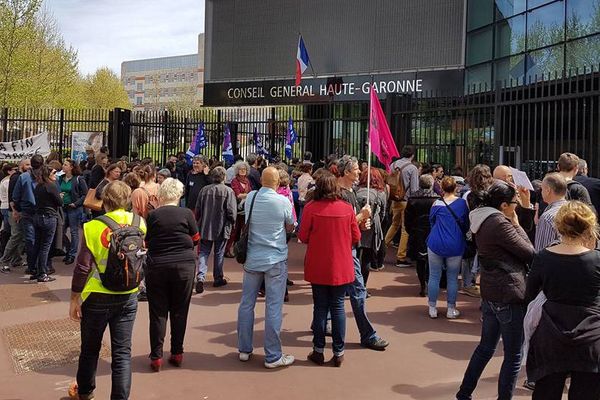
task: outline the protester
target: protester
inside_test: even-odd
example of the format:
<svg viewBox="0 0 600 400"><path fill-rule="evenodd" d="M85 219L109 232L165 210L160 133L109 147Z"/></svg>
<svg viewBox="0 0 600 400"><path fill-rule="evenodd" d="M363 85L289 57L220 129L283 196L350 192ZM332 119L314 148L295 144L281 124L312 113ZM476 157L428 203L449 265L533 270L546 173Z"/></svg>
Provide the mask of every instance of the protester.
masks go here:
<svg viewBox="0 0 600 400"><path fill-rule="evenodd" d="M193 247L199 243L198 229L193 212L186 208L179 207L179 201L183 194L184 186L179 180L167 178L158 189L159 208L150 212L147 222L148 230L146 238L149 252L146 280L146 290L149 304L150 326L151 368L157 372L162 368L163 345L167 326L167 318L170 318L171 347L169 363L177 367L181 366L183 359L183 345L190 302L193 289L196 264L196 254Z"/></svg>
<svg viewBox="0 0 600 400"><path fill-rule="evenodd" d="M469 210L465 200L456 196L456 181L451 177L446 177L441 180L442 197L434 203L430 211L430 217L431 231L427 239L429 270L428 295L429 313L430 318L437 318L438 314L436 306L442 274L442 270L446 269L447 285L447 310L446 317L450 319L458 318L461 314L456 308L456 301L458 290L458 276L461 268L462 256L466 247L465 234L469 227L468 218Z"/></svg>
<svg viewBox="0 0 600 400"><path fill-rule="evenodd" d="M239 162L244 160L242 156L238 154L235 154L232 165L231 163L226 170L226 175L225 184L229 186L230 186L232 181L235 177L237 173L236 174L236 170L235 165Z"/></svg>
<svg viewBox="0 0 600 400"><path fill-rule="evenodd" d="M401 229L401 235L400 242L396 256L396 266L402 268L412 265L411 259L407 259L408 235L404 221L404 213L408 198L419 189L419 172L417 168L413 163L414 157L414 148L411 146L404 146L401 153L402 158L396 161L391 165L391 169L399 172L399 178L402 179L402 185L406 194L403 199L392 201L391 209L392 211L392 224L386 234L385 241L386 246L390 246L398 230Z"/></svg>
<svg viewBox="0 0 600 400"><path fill-rule="evenodd" d="M308 191L310 185L315 183L315 182L311 175L313 171L312 164L307 163L303 163L300 167L301 175L298 177L297 184L299 196L298 200L300 205L299 209L298 218L298 223L301 223L302 211L306 203L306 195Z"/></svg>
<svg viewBox="0 0 600 400"><path fill-rule="evenodd" d="M19 181L20 175L28 171L31 166L29 159L22 159L19 164L18 170L9 178L8 195L10 209L9 216L9 223L11 231L10 238L4 250L0 263L1 267L0 272L5 273L10 273L12 268L19 267L28 263L23 261L22 255L25 243L23 227L19 220L19 214L15 206L13 195L14 189Z"/></svg>
<svg viewBox="0 0 600 400"><path fill-rule="evenodd" d="M111 333L110 338L112 381L111 399L128 399L131 387L131 343L133 327L137 310L137 288L123 292L116 292L105 288L98 274L106 272L106 263L109 253L106 237L112 230L97 218L83 225L83 238L77 258L72 280L70 309L69 314L72 320L80 321L81 329L81 349L77 373L78 394L80 399L94 399L95 379L101 345L105 330L108 324ZM127 185L119 181L113 181L104 188L102 199L106 215L118 224L131 225L137 221L133 214L124 210L128 207L131 190ZM147 227L142 219L138 217L140 230L145 233Z"/></svg>
<svg viewBox="0 0 600 400"><path fill-rule="evenodd" d="M208 268L208 259L214 247L214 253L213 273L214 279L213 287L227 286L227 281L224 277L223 268L225 247L230 236L237 217L237 206L234 191L224 184L226 171L223 167L216 167L210 171L210 177L213 183L203 188L197 197L196 210L197 222L200 234L199 264L197 276L196 293L203 293L204 285Z"/></svg>
<svg viewBox="0 0 600 400"><path fill-rule="evenodd" d="M369 170L365 169L360 175L356 196L359 208L362 208L368 204L371 206L371 229L363 231L358 245L361 267L361 272L366 286L368 281L370 270L380 271L384 265L378 266L378 253L381 246L384 246L384 234L382 226L382 221L387 211L387 203L388 201L385 183L378 169L371 167L370 189L367 188Z"/></svg>
<svg viewBox="0 0 600 400"><path fill-rule="evenodd" d="M529 190L524 187L516 187L512 173L509 167L504 165L498 165L493 172L493 178L504 182L516 188L518 194L517 198L517 202L516 214L519 220L520 226L528 233L536 229L534 221L536 213L535 207L531 202L531 195Z"/></svg>
<svg viewBox="0 0 600 400"><path fill-rule="evenodd" d="M88 168L91 168L89 187L92 188L96 188L103 180L106 176L106 169L109 164L107 155L103 153L98 153L95 157L95 164L91 167L88 164Z"/></svg>
<svg viewBox="0 0 600 400"><path fill-rule="evenodd" d="M593 177L588 176L588 166L586 160L580 158L578 165L578 171L577 175L572 179L582 184L587 190L589 194L591 202L597 213L600 208L600 179Z"/></svg>
<svg viewBox="0 0 600 400"><path fill-rule="evenodd" d="M357 255L357 251L356 246L351 246L353 258L355 277L354 282L349 285L348 291L353 312L360 335L361 342L361 346L365 347L378 351L383 351L390 343L378 336L367 316L365 304L367 294L361 271L361 265ZM371 209L368 205L359 210L358 203L353 187L359 180L359 168L357 159L349 156L345 156L337 163L338 179L338 183L341 189L341 193L342 199L349 203L354 209L359 226L363 231L371 228Z"/></svg>
<svg viewBox="0 0 600 400"><path fill-rule="evenodd" d="M158 208L158 192L160 185L155 182L156 178L156 170L153 164L151 163L143 166L138 169L137 172L140 177L141 181L140 187L132 192L131 199L132 208L133 212L141 216L145 219L147 218L149 212L157 208Z"/></svg>
<svg viewBox="0 0 600 400"><path fill-rule="evenodd" d="M172 174L171 170L166 168L162 168L164 169L159 170L156 176L156 180L157 184L161 184L168 178L173 177Z"/></svg>
<svg viewBox="0 0 600 400"><path fill-rule="evenodd" d="M340 190L335 176L328 172L320 177L317 182L313 199L306 207L304 220L298 233L298 238L303 242L308 244L304 264L305 280L311 283L314 304L312 325L313 335L313 350L307 358L320 366L324 364L325 332L329 313L332 321L333 356L332 363L339 368L344 360L344 348L346 321L344 306L344 298L349 286L354 280L354 271L352 267L352 250L348 243L356 244L361 236L354 211L351 205L341 199Z"/></svg>
<svg viewBox="0 0 600 400"><path fill-rule="evenodd" d="M434 164L431 166L431 170L430 174L433 176L434 180L434 191L438 196L442 197L444 194L444 192L441 186L441 181L444 176L444 167L439 164Z"/></svg>
<svg viewBox="0 0 600 400"><path fill-rule="evenodd" d="M0 254L4 254L4 250L10 238L11 232L11 226L9 220L9 216L11 211L10 207L9 192L10 177L17 172L18 168L17 164L11 163L6 163L2 168L2 173L3 177L0 183L0 210L2 217L2 230L0 234Z"/></svg>
<svg viewBox="0 0 600 400"><path fill-rule="evenodd" d="M566 200L579 200L592 207L591 199L589 193L585 187L574 179L578 172L579 164L579 157L572 153L567 152L560 155L558 162L558 170L559 172L567 182L567 189Z"/></svg>
<svg viewBox="0 0 600 400"><path fill-rule="evenodd" d="M410 257L416 260L417 275L420 283L420 289L419 296L424 297L427 292L427 282L429 278L427 251L427 239L431 231L430 218L430 212L433 205L439 197L433 190L434 179L432 175L426 174L420 176L419 181L419 190L415 192L408 198L407 205L405 212L405 222L409 237L408 249Z"/></svg>
<svg viewBox="0 0 600 400"><path fill-rule="evenodd" d="M138 174L133 172L129 172L123 177L122 181L129 186L132 191L132 192L136 189L140 187L142 181Z"/></svg>
<svg viewBox="0 0 600 400"><path fill-rule="evenodd" d="M600 399L600 320L597 313L600 308L600 254L596 248L598 234L597 219L591 208L579 201L571 201L562 205L555 216L556 228L561 237L561 243L541 250L534 259L527 283L526 300L531 303L541 290L546 298L538 325L531 337L527 360L527 374L529 379L536 382L532 399L537 400L561 400L566 380L570 376L569 399Z"/></svg>
<svg viewBox="0 0 600 400"><path fill-rule="evenodd" d="M552 173L546 175L542 182L541 187L542 197L547 206L540 217L536 230L535 243L535 250L539 252L549 246L560 240L560 236L555 225L555 217L560 208L566 203L565 197L567 190L567 183L561 174L556 173Z"/></svg>
<svg viewBox="0 0 600 400"><path fill-rule="evenodd" d="M186 206L193 211L195 210L198 197L198 195L203 187L211 183L208 176L209 170L205 157L200 155L198 155L193 157L192 165L192 169L187 176L185 187L185 198Z"/></svg>
<svg viewBox="0 0 600 400"><path fill-rule="evenodd" d="M260 181L261 175L258 169L260 165L259 164L259 158L256 154L252 153L246 157L247 162L250 167L248 173L248 178L251 184L253 190L258 190L261 186Z"/></svg>
<svg viewBox="0 0 600 400"><path fill-rule="evenodd" d="M231 182L231 187L236 197L238 211L235 224L225 249L225 257L232 258L234 257L232 250L233 245L238 238L244 226L244 215L243 211L244 203L248 194L252 191L252 186L248 176L250 167L245 161L239 161L233 166L235 176Z"/></svg>
<svg viewBox="0 0 600 400"><path fill-rule="evenodd" d="M58 183L62 199L62 203L65 219L65 226L69 227L71 236L69 248L66 250L66 254L63 260L67 266L73 263L77 253L79 244L79 229L82 222L83 214L83 204L88 190L87 185L76 162L68 158L63 162L62 169L63 173L58 179Z"/></svg>
<svg viewBox="0 0 600 400"><path fill-rule="evenodd" d="M115 163L110 165L106 168L105 175L104 179L95 187L96 191L95 196L98 200L102 199L102 195L103 191L108 184L115 181L119 180L121 176L121 170L119 166ZM92 215L95 217L105 214L103 210L98 211L92 210Z"/></svg>
<svg viewBox="0 0 600 400"><path fill-rule="evenodd" d="M516 214L518 195L514 187L502 182L497 182L486 192L473 193L478 199L474 202L479 206L470 212L471 230L474 234L481 266L482 330L480 342L472 355L457 395L457 400L469 400L485 367L493 356L500 338L504 346L504 359L499 376L498 399L511 399L521 362L523 339L523 320L526 309L524 294L527 265L533 260L534 249L520 223Z"/></svg>
<svg viewBox="0 0 600 400"><path fill-rule="evenodd" d="M294 356L282 353L280 333L283 316L283 303L286 286L288 250L286 240L286 233L293 230L292 206L289 201L276 193L279 183L279 174L276 168L268 167L263 172L261 178L262 189L250 193L245 204L245 214L247 222L252 206L252 215L249 227L248 240L248 248L242 287L242 296L238 311L238 348L240 361L248 361L253 351L254 310L259 289L264 279L266 289L265 308L265 360L264 364L266 368L276 368L291 365L294 361Z"/></svg>

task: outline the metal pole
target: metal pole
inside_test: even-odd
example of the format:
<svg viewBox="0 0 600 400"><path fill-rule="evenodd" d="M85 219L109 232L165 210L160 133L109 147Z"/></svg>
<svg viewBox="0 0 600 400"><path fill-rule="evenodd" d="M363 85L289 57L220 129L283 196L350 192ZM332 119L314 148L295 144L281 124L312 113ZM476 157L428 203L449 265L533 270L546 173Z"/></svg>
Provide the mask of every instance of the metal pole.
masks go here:
<svg viewBox="0 0 600 400"><path fill-rule="evenodd" d="M61 109L60 112L59 136L60 137L59 144L59 154L62 159L63 155L63 151L64 133L64 109Z"/></svg>

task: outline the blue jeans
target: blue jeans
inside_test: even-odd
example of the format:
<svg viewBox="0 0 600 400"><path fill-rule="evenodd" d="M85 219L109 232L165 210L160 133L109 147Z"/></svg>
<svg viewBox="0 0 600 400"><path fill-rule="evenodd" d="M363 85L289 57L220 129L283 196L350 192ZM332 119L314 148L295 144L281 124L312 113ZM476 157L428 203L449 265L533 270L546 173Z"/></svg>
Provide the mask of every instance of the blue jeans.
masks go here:
<svg viewBox="0 0 600 400"><path fill-rule="evenodd" d="M214 245L214 259L213 272L214 280L217 281L223 279L223 269L225 248L227 241L226 239L222 239L214 241L206 240L202 239L200 242L199 261L197 280L203 282L205 281L208 268L208 261L211 251Z"/></svg>
<svg viewBox="0 0 600 400"><path fill-rule="evenodd" d="M37 271L39 277L47 275L48 271L48 266L49 254L56 231L57 221L58 220L56 216L52 216L37 214L34 216L35 238L34 252L37 256L36 267L32 270Z"/></svg>
<svg viewBox="0 0 600 400"><path fill-rule="evenodd" d="M86 395L94 391L96 384L95 379L97 366L103 335L107 325L109 326L111 342L111 357L112 381L111 400L125 400L129 398L131 383L131 342L132 332L137 310L137 293L126 295L115 295L92 293L82 305L81 334L81 351L77 374L78 393Z"/></svg>
<svg viewBox="0 0 600 400"><path fill-rule="evenodd" d="M334 355L339 356L344 354L346 319L344 307L345 294L349 285L332 286L312 284L313 303L314 301L312 326L313 336L313 345L316 352L323 353L325 346L325 335L328 313L330 313L332 324L332 331L333 349Z"/></svg>
<svg viewBox="0 0 600 400"><path fill-rule="evenodd" d="M519 304L508 304L482 301L482 308L483 318L481 339L470 360L457 396L457 400L470 400L473 392L482 373L487 364L493 356L500 338L502 337L504 352L504 358L499 375L498 388L498 400L508 400L512 398L517 377L520 370L524 335L523 330L523 321L526 311L526 306Z"/></svg>
<svg viewBox="0 0 600 400"><path fill-rule="evenodd" d="M242 287L242 295L238 311L238 321L237 325L238 337L238 346L239 352L252 353L253 347L254 311L259 289L264 278L265 286L265 340L264 344L265 362L270 363L277 361L282 357L280 334L283 316L282 311L288 273L287 260L272 265L267 271L261 272L249 271L245 268Z"/></svg>
<svg viewBox="0 0 600 400"><path fill-rule="evenodd" d="M66 252L68 257L75 258L77 254L79 243L79 229L81 225L82 221L82 207L72 208L68 207L64 207L65 215L65 232L68 225L71 237L69 249Z"/></svg>
<svg viewBox="0 0 600 400"><path fill-rule="evenodd" d="M369 320L366 314L365 302L366 300L366 290L361 272L361 265L359 260L357 257L357 252L355 248L352 249L355 277L354 282L350 283L347 288L347 291L350 297L350 302L361 339L361 344L366 344L373 340L378 338L375 330Z"/></svg>
<svg viewBox="0 0 600 400"><path fill-rule="evenodd" d="M428 290L429 305L435 308L439 293L439 287L443 269L446 268L447 284L447 302L449 307L455 307L456 303L458 288L458 277L461 267L462 256L448 257L441 257L428 248L429 275Z"/></svg>
<svg viewBox="0 0 600 400"><path fill-rule="evenodd" d="M23 233L24 239L24 245L26 253L27 259L28 271L35 273L37 270L37 254L35 251L35 238L34 215L21 212L19 223L21 227Z"/></svg>

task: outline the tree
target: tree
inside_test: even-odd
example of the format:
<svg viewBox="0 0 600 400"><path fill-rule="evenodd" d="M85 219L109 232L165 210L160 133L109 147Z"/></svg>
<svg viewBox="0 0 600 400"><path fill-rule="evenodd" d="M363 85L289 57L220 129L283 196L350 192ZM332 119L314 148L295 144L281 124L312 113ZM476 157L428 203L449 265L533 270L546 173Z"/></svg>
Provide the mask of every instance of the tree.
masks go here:
<svg viewBox="0 0 600 400"><path fill-rule="evenodd" d="M119 78L113 71L106 67L97 70L94 74L87 77L84 82L84 98L87 107L99 109L122 108L130 108L131 106L128 96Z"/></svg>

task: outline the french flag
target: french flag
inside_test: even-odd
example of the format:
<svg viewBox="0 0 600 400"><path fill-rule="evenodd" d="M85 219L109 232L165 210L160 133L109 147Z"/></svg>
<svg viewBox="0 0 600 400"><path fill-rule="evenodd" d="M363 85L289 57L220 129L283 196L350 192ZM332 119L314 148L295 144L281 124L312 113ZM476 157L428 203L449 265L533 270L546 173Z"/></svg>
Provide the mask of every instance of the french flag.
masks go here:
<svg viewBox="0 0 600 400"><path fill-rule="evenodd" d="M300 83L304 72L308 67L310 63L309 56L305 45L303 39L301 35L299 35L298 47L297 51L296 70L296 77L295 84L297 87Z"/></svg>

